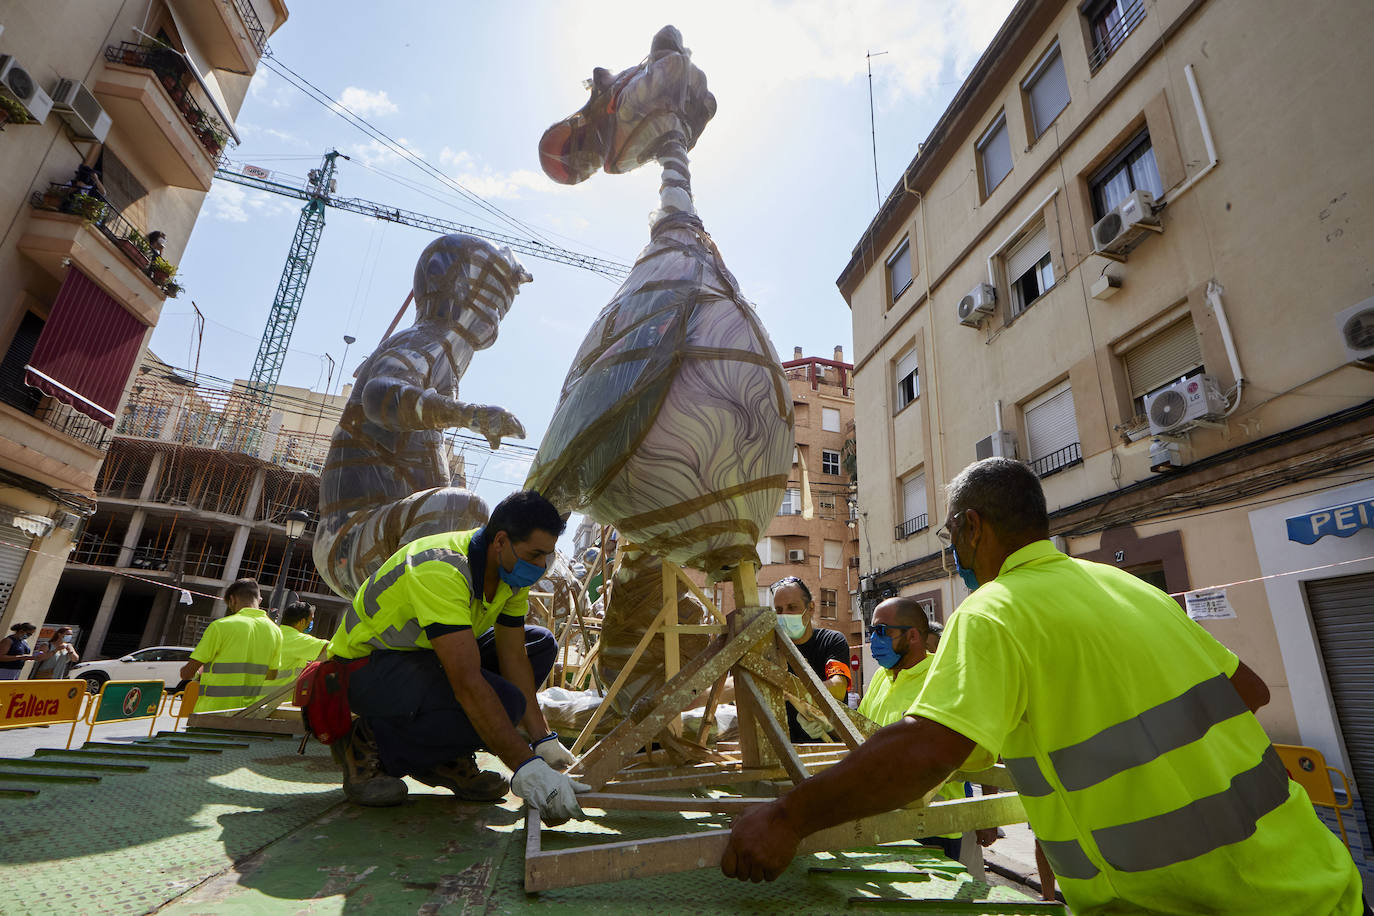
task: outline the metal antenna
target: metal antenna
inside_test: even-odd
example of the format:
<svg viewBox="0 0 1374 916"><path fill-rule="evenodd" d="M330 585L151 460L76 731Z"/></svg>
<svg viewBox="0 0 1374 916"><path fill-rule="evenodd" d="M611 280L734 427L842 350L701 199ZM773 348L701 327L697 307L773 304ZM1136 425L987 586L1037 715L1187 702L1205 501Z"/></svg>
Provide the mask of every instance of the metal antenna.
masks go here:
<svg viewBox="0 0 1374 916"><path fill-rule="evenodd" d="M870 120L874 167L875 187L875 194L879 207L882 203L882 199L879 181L876 148L876 124L874 110L873 80L871 62L874 56L880 56L889 53L885 51L875 52L869 51L866 55L868 74L868 83L870 102Z"/></svg>

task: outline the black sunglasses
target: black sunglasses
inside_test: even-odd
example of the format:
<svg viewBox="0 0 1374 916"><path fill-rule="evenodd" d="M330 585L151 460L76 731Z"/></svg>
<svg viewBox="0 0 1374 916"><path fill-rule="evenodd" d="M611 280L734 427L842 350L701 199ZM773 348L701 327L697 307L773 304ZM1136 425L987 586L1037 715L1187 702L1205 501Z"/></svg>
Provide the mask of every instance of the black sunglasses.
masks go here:
<svg viewBox="0 0 1374 916"><path fill-rule="evenodd" d="M876 635L882 637L886 637L889 631L903 631L916 628L910 625L874 624L867 628L867 634L870 638Z"/></svg>

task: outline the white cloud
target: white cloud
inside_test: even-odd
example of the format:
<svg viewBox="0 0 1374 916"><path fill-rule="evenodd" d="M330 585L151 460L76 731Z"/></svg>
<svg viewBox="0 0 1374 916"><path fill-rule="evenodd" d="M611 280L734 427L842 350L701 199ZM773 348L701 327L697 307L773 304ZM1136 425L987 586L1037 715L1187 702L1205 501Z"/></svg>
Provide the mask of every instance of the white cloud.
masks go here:
<svg viewBox="0 0 1374 916"><path fill-rule="evenodd" d="M256 219L291 213L296 207L289 199L258 190L248 189L220 179L213 183L205 202L211 218L225 222L242 223Z"/></svg>
<svg viewBox="0 0 1374 916"><path fill-rule="evenodd" d="M265 66L254 75L249 87L249 96L255 102L276 110L289 108L293 104L295 89L291 86L284 83Z"/></svg>
<svg viewBox="0 0 1374 916"><path fill-rule="evenodd" d="M248 140L263 138L275 140L290 146L306 146L306 140L290 132L245 121L239 121L236 126L241 136Z"/></svg>
<svg viewBox="0 0 1374 916"><path fill-rule="evenodd" d="M339 96L339 102L342 107L363 118L394 114L399 109L389 98L385 90L373 91L351 86L345 88Z"/></svg>
<svg viewBox="0 0 1374 916"><path fill-rule="evenodd" d="M485 199L519 199L524 191L534 191L555 193L566 190L565 186L555 183L541 173L525 169L501 172L482 164L467 150L457 150L444 146L439 155L439 164L443 171L473 193Z"/></svg>
<svg viewBox="0 0 1374 916"><path fill-rule="evenodd" d="M394 164L406 158L392 146L373 138L368 143L351 145L348 149L349 155L360 160L364 164L370 167ZM404 137L397 137L396 143L416 156L423 158L424 154L414 145Z"/></svg>

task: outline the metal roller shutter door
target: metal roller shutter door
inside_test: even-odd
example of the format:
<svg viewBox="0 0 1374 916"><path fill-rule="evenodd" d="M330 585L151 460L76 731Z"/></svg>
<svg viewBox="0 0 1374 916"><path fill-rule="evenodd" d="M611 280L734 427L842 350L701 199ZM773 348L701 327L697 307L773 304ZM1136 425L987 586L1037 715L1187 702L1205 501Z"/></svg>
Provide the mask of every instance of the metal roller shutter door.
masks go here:
<svg viewBox="0 0 1374 916"><path fill-rule="evenodd" d="M1140 397L1181 377L1203 365L1200 340L1190 319L1185 318L1163 330L1152 338L1128 351L1123 357L1133 397Z"/></svg>
<svg viewBox="0 0 1374 916"><path fill-rule="evenodd" d="M1305 582L1304 587L1350 764L1352 777L1363 806L1368 824L1374 825L1374 573Z"/></svg>
<svg viewBox="0 0 1374 916"><path fill-rule="evenodd" d="M0 617L4 614L28 554L28 546L32 539L16 531L12 533L6 530L0 530Z"/></svg>

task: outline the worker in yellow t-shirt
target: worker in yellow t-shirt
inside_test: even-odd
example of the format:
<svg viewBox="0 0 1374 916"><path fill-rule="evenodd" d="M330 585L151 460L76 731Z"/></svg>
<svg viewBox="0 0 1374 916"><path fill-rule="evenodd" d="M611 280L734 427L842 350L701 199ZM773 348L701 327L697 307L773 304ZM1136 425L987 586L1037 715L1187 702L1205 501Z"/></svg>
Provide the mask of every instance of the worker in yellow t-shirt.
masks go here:
<svg viewBox="0 0 1374 916"><path fill-rule="evenodd" d="M184 682L200 673L200 690L194 712L244 708L255 704L268 692L280 659L282 636L277 626L260 607L261 594L258 582L251 578L240 578L226 587L223 596L230 613L211 622L180 673Z"/></svg>
<svg viewBox="0 0 1374 916"><path fill-rule="evenodd" d="M280 662L275 685L280 686L294 683L306 666L313 662L327 657L327 641L308 634L313 627L315 607L307 602L297 601L288 605L283 609L279 626L283 637Z"/></svg>
<svg viewBox="0 0 1374 916"><path fill-rule="evenodd" d="M726 875L746 880L774 880L794 857L801 838L829 826L899 807L926 793L961 765L975 745L1002 756L1069 906L1080 916L1111 913L1226 913L1235 916L1357 916L1366 912L1359 873L1349 852L1317 816L1305 790L1292 780L1253 712L1270 700L1265 682L1164 593L1122 569L1065 556L1050 541L1045 496L1030 466L1000 457L972 463L949 484L945 534L952 546L956 570L973 592L951 617L917 702L908 715L874 735L842 761L773 802L754 807L736 819L720 866Z"/></svg>

